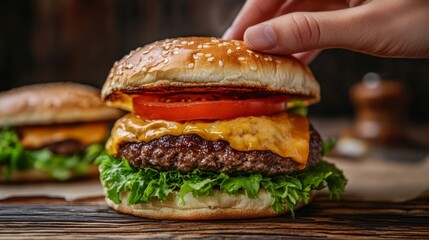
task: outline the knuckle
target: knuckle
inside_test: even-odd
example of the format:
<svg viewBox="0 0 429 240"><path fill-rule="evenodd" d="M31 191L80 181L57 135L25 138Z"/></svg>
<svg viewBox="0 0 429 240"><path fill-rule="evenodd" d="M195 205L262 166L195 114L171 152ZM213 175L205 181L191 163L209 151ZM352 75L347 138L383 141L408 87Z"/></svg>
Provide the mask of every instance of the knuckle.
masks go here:
<svg viewBox="0 0 429 240"><path fill-rule="evenodd" d="M315 18L310 15L305 14L301 13L294 13L290 15L292 23L291 29L291 33L297 42L296 43L309 45L318 44L320 40L320 28L319 24Z"/></svg>

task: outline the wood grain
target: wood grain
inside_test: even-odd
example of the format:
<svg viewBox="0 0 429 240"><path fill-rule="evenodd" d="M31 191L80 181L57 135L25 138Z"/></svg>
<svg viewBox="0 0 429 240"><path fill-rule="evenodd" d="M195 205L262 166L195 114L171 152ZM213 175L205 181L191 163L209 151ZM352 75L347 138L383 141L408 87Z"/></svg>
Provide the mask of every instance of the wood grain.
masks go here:
<svg viewBox="0 0 429 240"><path fill-rule="evenodd" d="M78 202L62 202L58 200L44 199L17 199L0 202L0 239L39 239L52 238L56 239L131 238L171 238L175 239L190 238L196 238L215 239L219 238L242 239L275 239L282 238L305 239L311 238L360 239L388 238L395 239L405 238L410 239L429 239L429 199L425 198L405 203L390 203L347 201L331 201L325 196L318 196L310 205L297 211L296 219L292 219L289 215L275 218L242 220L186 222L180 221L156 221L119 214L106 207L102 199L94 199Z"/></svg>

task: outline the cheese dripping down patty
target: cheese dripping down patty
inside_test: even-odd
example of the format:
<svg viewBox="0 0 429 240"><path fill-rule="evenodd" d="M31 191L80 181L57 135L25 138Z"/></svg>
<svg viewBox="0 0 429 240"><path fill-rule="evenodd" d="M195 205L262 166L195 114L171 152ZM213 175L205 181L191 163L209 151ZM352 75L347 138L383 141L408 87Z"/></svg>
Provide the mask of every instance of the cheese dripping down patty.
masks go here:
<svg viewBox="0 0 429 240"><path fill-rule="evenodd" d="M301 169L305 168L309 153L309 138L310 140L309 122L306 117L289 113L283 112L272 116L243 117L227 120L222 120L210 122L204 121L198 121L178 122L163 120L148 120L142 119L131 113L124 116L116 122L106 146L108 153L114 156L118 153L119 145L125 142L148 142L166 135L170 135L177 136L187 134L195 134L209 141L217 141L222 140L228 142L233 149L240 151L250 151L255 150L264 151L268 150L280 156L291 159L299 164Z"/></svg>

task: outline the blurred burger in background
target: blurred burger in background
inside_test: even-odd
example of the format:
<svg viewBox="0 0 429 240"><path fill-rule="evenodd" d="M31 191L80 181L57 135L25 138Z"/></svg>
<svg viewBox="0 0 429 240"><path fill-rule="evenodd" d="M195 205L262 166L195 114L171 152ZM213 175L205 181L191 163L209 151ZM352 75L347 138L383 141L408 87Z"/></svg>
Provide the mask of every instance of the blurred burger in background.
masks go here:
<svg viewBox="0 0 429 240"><path fill-rule="evenodd" d="M320 136L310 123L302 106L319 101L319 85L307 67L292 57L268 55L251 51L243 42L203 37L189 37L159 41L133 51L114 65L102 90L102 97L108 104L131 112L116 122L106 146L107 153L96 160L100 162L100 177L104 187L108 205L121 212L156 219L179 219L194 220L265 217L274 216L293 210L309 201L313 190L320 190L328 186L331 196L338 197L347 182L341 171L333 165L322 160L323 143Z"/></svg>
<svg viewBox="0 0 429 240"><path fill-rule="evenodd" d="M5 92L0 93L0 181L16 181L21 182L58 180L62 181L82 177L97 176L96 167L92 164L95 157L103 150L105 141L109 132L109 121L121 116L121 111L105 106L99 98L99 90L89 86L69 82L65 83L61 82L31 85L18 88Z"/></svg>

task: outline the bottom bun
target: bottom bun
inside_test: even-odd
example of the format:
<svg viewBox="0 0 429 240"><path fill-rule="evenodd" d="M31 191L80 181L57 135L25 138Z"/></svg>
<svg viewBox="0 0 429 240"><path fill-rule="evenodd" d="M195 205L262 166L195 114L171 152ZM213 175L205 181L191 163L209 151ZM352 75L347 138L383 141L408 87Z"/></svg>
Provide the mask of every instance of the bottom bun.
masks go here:
<svg viewBox="0 0 429 240"><path fill-rule="evenodd" d="M25 171L14 170L9 178L6 180L3 175L0 179L0 182L12 182L20 183L43 182L56 182L60 181L47 174L41 171L34 169L30 169ZM84 178L95 178L99 175L97 166L93 165L90 165L86 174L72 175L70 179L66 180L66 181ZM0 173L6 172L5 171L5 169L1 168L0 169Z"/></svg>
<svg viewBox="0 0 429 240"><path fill-rule="evenodd" d="M258 198L251 199L242 194L229 194L216 190L214 195L195 198L189 192L184 198L185 202L184 206L180 204L176 192L171 193L165 201L154 200L150 203L146 204L127 205L127 200L129 192L121 193L121 204L116 204L106 197L106 201L109 206L119 212L136 216L160 220L205 220L228 219L260 218L265 217L272 217L287 213L287 210L281 213L275 212L272 208L272 198L265 190L261 189L258 194ZM299 204L296 209L304 204Z"/></svg>

